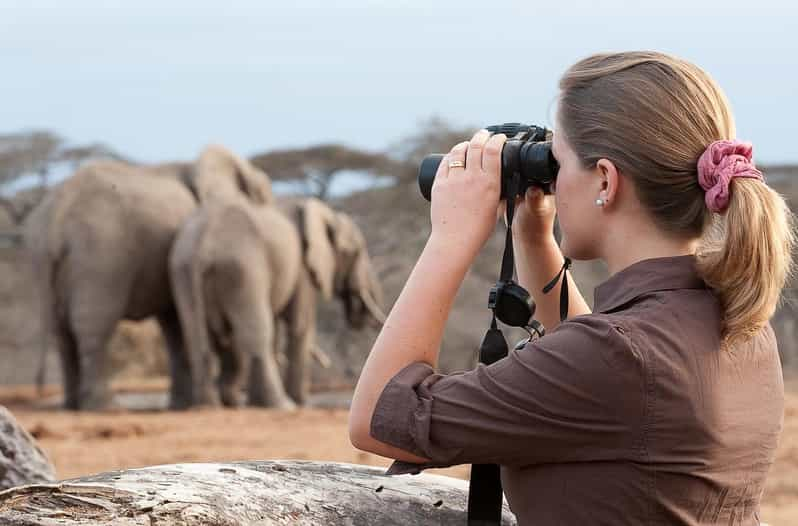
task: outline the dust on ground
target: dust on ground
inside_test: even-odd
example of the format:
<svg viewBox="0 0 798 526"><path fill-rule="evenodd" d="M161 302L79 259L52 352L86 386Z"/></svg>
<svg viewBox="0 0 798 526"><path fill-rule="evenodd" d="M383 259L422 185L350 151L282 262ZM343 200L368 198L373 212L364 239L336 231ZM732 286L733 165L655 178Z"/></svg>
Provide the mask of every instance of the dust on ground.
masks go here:
<svg viewBox="0 0 798 526"><path fill-rule="evenodd" d="M56 467L58 477L63 479L119 469L183 462L219 462L243 460L293 459L342 462L387 467L391 460L355 449L348 441L347 422L349 392L315 393L311 400L314 407L285 411L252 408L232 409L206 409L178 412L155 409L165 404L165 381L116 386L117 402L127 408L100 413L73 413L58 409L59 393L57 388L50 386L40 398L32 386L0 387L0 403L12 411L22 425L35 436ZM793 383L787 394L784 431L763 499L761 519L773 525L798 524L798 383ZM441 469L431 469L426 472L466 479L471 472L468 465Z"/></svg>

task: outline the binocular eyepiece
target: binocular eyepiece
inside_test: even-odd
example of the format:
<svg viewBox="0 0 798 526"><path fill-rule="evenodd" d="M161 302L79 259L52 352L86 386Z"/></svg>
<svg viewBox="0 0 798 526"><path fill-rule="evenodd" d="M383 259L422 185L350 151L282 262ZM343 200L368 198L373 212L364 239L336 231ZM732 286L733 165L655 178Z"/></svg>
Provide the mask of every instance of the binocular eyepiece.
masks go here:
<svg viewBox="0 0 798 526"><path fill-rule="evenodd" d="M506 123L485 128L492 134L502 133L507 136L501 155L501 199L505 200L511 193L521 197L531 185L539 187L547 194L551 194L551 186L555 180L560 166L551 153L551 132L544 127L519 123ZM418 180L421 193L426 200L431 201L431 191L439 165L444 154L430 154L423 159L419 169ZM517 173L518 180L513 179Z"/></svg>

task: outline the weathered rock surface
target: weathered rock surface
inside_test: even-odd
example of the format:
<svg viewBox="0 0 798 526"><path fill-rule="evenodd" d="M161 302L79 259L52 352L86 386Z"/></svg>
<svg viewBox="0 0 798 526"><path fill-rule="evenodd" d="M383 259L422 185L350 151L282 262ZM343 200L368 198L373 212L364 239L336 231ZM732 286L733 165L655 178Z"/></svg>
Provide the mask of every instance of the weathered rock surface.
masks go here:
<svg viewBox="0 0 798 526"><path fill-rule="evenodd" d="M17 422L13 415L5 407L0 406L0 491L25 484L42 483L55 481L55 469L49 460L36 443L35 439L23 428Z"/></svg>
<svg viewBox="0 0 798 526"><path fill-rule="evenodd" d="M457 479L429 474L392 476L383 475L385 469L351 464L285 460L281 461L255 461L220 464L176 464L111 472L49 484L23 486L0 493L0 524L12 526L139 525L209 525L228 526L251 525L427 525L466 525L468 482ZM516 521L505 502L502 525L515 525Z"/></svg>

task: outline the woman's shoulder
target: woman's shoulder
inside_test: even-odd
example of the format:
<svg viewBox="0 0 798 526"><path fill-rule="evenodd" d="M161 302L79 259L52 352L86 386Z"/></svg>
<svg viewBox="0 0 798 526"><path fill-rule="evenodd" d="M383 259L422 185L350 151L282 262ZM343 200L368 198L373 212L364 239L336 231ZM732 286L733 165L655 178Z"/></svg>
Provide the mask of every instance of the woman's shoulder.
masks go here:
<svg viewBox="0 0 798 526"><path fill-rule="evenodd" d="M588 340L592 341L617 335L627 336L630 326L628 317L621 313L587 313L566 319L540 340L556 336L560 339L567 339Z"/></svg>
<svg viewBox="0 0 798 526"><path fill-rule="evenodd" d="M680 288L651 291L637 297L632 301L615 310L593 314L592 324L603 323L611 326L624 333L633 345L642 352L654 348L660 349L671 348L693 348L697 346L705 348L717 348L720 344L722 321L722 312L719 299L710 288Z"/></svg>
<svg viewBox="0 0 798 526"><path fill-rule="evenodd" d="M631 367L639 371L642 359L631 337L631 329L628 322L623 316L616 314L590 313L566 319L546 335L528 344L527 349L533 350L540 354L547 355L554 359L564 359L582 368L598 364L597 359L604 365L615 367Z"/></svg>

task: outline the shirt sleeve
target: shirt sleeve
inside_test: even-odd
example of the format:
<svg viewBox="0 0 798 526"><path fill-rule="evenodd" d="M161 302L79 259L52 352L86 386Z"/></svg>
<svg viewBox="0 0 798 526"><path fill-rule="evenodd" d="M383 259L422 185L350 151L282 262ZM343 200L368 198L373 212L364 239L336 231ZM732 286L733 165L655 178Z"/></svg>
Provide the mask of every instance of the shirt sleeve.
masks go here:
<svg viewBox="0 0 798 526"><path fill-rule="evenodd" d="M629 332L601 315L590 314L573 318L562 323L552 332L489 366L480 364L473 370L445 375L436 373L427 363L412 362L393 377L380 395L372 417L369 434L378 440L431 460L426 464L395 462L387 474L418 473L423 469L469 463L485 463L518 466L552 462L640 459L646 402L645 362L633 345Z"/></svg>

